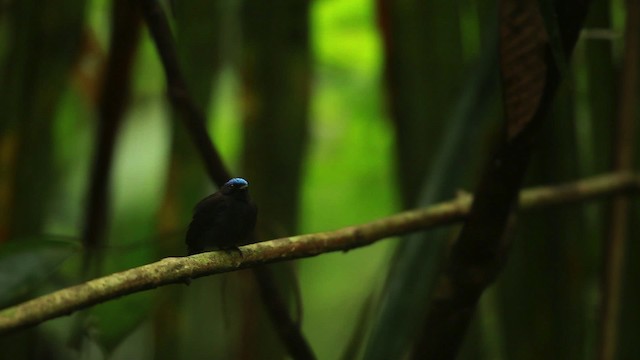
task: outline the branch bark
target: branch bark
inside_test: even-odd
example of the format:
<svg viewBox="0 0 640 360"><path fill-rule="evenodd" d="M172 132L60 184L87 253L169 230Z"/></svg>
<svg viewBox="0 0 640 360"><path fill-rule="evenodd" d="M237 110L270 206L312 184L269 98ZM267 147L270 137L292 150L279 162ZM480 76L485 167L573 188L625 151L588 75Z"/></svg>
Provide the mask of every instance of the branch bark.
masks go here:
<svg viewBox="0 0 640 360"><path fill-rule="evenodd" d="M183 121L203 161L206 170L211 179L220 187L232 176L207 133L205 113L196 103L190 93L180 67L170 26L163 10L157 0L142 0L140 4L146 22L159 54L164 69L168 87L169 98L173 106L182 116ZM267 310L272 319L279 319L273 324L291 355L298 359L310 359L315 358L308 343L294 320L289 317L285 304L278 292L269 288L274 281L271 277L271 272L256 267L253 271Z"/></svg>
<svg viewBox="0 0 640 360"><path fill-rule="evenodd" d="M471 195L462 195L457 198L430 207L403 212L367 223L332 231L281 238L240 247L238 251L216 251L185 257L171 257L149 264L109 275L51 293L0 311L0 334L32 326L118 297L175 283L187 283L190 279L247 268L263 264L309 257L333 251L344 251L372 244L380 239L428 229L464 220L468 214L473 199ZM628 192L638 192L640 188L640 175L628 173L614 173L554 186L531 188L520 193L520 210L530 210Z"/></svg>
<svg viewBox="0 0 640 360"><path fill-rule="evenodd" d="M561 80L564 59L570 58L586 13L588 0L566 0L554 3L547 15L555 20L547 27L541 9L541 3L535 0L500 0L499 5L501 75L505 113L504 135L483 172L470 213L447 260L434 298L428 309L419 341L415 342L412 358L454 359L458 353L479 299L484 291L500 274L508 256L509 238L504 235L518 199L518 195L542 124L550 111L556 91Z"/></svg>
<svg viewBox="0 0 640 360"><path fill-rule="evenodd" d="M158 1L154 0L145 0L140 3L142 11L150 33L158 51L166 76L169 98L173 106L182 116L183 121L192 138L194 144L201 155L204 166L210 178L220 187L231 177L229 172L217 150L208 135L206 124L206 116L194 101L188 89L180 67L171 30L167 19Z"/></svg>

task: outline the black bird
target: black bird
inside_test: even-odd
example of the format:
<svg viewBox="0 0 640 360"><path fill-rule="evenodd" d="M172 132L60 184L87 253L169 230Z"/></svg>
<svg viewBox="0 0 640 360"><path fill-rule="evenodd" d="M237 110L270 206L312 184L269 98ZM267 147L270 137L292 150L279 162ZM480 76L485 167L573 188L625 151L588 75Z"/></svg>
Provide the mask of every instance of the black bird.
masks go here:
<svg viewBox="0 0 640 360"><path fill-rule="evenodd" d="M256 224L257 208L250 198L248 191L248 182L242 178L232 178L227 182L215 193L205 198L196 205L191 223L186 235L186 242L189 255L195 254L210 250L223 249L231 249L250 241Z"/></svg>

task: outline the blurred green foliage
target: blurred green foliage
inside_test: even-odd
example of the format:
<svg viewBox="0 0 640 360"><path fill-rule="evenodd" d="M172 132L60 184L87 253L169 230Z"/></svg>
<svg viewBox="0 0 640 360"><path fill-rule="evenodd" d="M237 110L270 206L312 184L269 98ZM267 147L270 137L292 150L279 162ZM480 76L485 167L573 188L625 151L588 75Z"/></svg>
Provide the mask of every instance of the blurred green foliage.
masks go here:
<svg viewBox="0 0 640 360"><path fill-rule="evenodd" d="M110 1L87 1L83 20L79 10L62 6L57 17L11 0L0 5L0 84L3 90L0 132L0 303L5 305L81 281L77 241L82 233L89 170L95 143L96 107L109 41ZM398 212L407 196L418 203L419 191L407 187L424 184L425 179L403 179L398 166L398 134L391 118L390 92L385 75L386 60L377 7L386 1L344 0L318 0L310 3L311 89L309 100L309 141L302 165L298 233L318 232L355 224ZM600 204L566 206L524 218L516 232L514 249L504 274L483 298L460 359L591 359L595 350L599 276L606 207ZM279 342L256 300L252 276L243 272L196 281L189 287L162 289L129 296L0 340L0 358L23 359L31 358L136 359L169 358L268 358L247 345L250 337ZM154 44L145 32L137 52L130 105L116 143L104 274L151 262L165 256L183 256L183 236L193 203L214 190L167 100L164 75ZM611 148L610 125L614 119L624 11L622 2L598 0L588 25L608 36L584 35L568 65L569 78L562 88L528 181L531 185L566 181L608 170ZM297 261L295 267L303 302L302 328L319 359L339 359L349 346L364 344L375 323L368 322L377 308L398 240L388 240L369 247ZM240 171L246 145L242 130L248 101L243 95L240 5L232 0L220 0L210 9L178 7L172 22L189 81L200 105L207 109L211 137L234 174ZM428 68L441 79L421 86L433 92L438 110L430 121L441 122L428 133L411 134L424 143L404 145L406 149L432 149L416 155L426 162L437 157L447 123L452 120L482 51L490 47L484 35L496 26L495 6L475 0L426 2L447 6L457 24L456 37L449 33L414 34L419 41L432 36L453 49L449 55L422 53L426 57L438 56L450 69ZM460 150L456 177L443 180L449 188L472 187L496 129L495 122L478 120L473 147ZM640 357L629 334L638 330L637 287L627 286L621 358ZM495 93L482 94L479 118L498 118ZM629 259L629 285L639 272L637 259ZM218 32L216 40L205 37L189 44L204 31ZM46 33L68 35L65 42L53 36L34 41ZM424 100L425 92L414 92L416 104ZM427 304L417 304L421 309L408 309L419 317ZM63 236L67 242L50 241L53 236Z"/></svg>

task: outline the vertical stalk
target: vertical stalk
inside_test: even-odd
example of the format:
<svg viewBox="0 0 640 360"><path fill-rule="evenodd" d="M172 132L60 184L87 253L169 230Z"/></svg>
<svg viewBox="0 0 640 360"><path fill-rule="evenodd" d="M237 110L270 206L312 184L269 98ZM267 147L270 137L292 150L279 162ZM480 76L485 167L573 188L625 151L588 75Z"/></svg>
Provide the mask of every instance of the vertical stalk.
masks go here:
<svg viewBox="0 0 640 360"><path fill-rule="evenodd" d="M112 24L109 57L100 96L98 107L97 142L92 164L82 240L85 251L85 256L83 266L84 275L90 278L99 275L101 266L101 255L106 243L106 234L109 206L109 191L115 144L129 100L131 73L141 28L141 19L136 7L132 6L125 0L118 0L113 3L112 14Z"/></svg>
<svg viewBox="0 0 640 360"><path fill-rule="evenodd" d="M599 359L604 360L614 359L617 347L619 320L619 313L622 296L622 284L624 268L624 255L627 244L629 219L628 218L630 202L626 196L617 196L613 201L610 222L609 236L607 240L605 251L605 266L603 282L603 301L601 317ZM628 0L626 12L627 16L626 22L624 54L620 82L620 98L618 118L615 139L616 148L614 154L613 169L621 172L633 170L633 155L635 140L635 123L638 89L638 65L640 61L640 0Z"/></svg>

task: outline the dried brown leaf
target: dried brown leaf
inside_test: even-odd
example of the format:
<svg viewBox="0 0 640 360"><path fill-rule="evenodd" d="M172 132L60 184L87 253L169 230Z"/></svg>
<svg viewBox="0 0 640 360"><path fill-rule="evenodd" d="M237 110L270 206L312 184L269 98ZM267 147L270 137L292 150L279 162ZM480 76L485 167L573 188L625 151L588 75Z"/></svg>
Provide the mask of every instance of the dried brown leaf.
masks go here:
<svg viewBox="0 0 640 360"><path fill-rule="evenodd" d="M503 0L501 4L500 50L505 112L507 123L507 132L508 140L512 139L517 135L530 123L538 109L545 88L547 69L546 48L548 41L548 37L543 19L540 12L537 0Z"/></svg>

